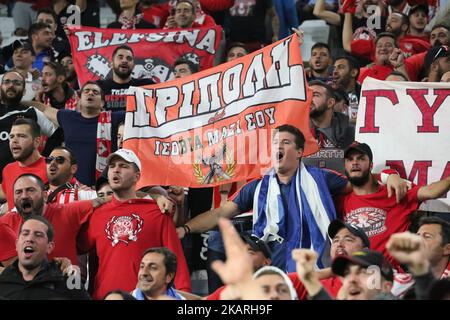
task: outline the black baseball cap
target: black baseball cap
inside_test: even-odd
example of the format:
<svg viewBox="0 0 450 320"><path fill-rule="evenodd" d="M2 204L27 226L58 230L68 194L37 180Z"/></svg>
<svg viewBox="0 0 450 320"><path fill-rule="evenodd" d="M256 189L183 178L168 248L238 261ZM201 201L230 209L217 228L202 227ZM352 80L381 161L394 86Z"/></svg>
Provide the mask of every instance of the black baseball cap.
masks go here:
<svg viewBox="0 0 450 320"><path fill-rule="evenodd" d="M408 13L408 16L410 16L415 12L420 10L423 11L428 17L429 11L428 6L423 4L418 4L420 5L416 5L412 7L411 7Z"/></svg>
<svg viewBox="0 0 450 320"><path fill-rule="evenodd" d="M251 247L253 251L258 252L258 251L262 252L265 257L270 259L272 254L271 250L265 241L253 235L240 234L243 241Z"/></svg>
<svg viewBox="0 0 450 320"><path fill-rule="evenodd" d="M362 251L355 252L350 256L339 256L335 258L332 264L332 269L333 273L340 276L344 276L347 269L350 265L358 265L365 268L372 266L375 266L379 268L380 272L387 281L393 281L393 271L392 267L388 261L384 257L381 253L371 250L366 250Z"/></svg>
<svg viewBox="0 0 450 320"><path fill-rule="evenodd" d="M331 222L328 228L328 234L331 239L333 239L339 231L345 228L351 232L354 235L360 238L366 248L370 248L370 241L363 229L353 225L344 222L338 219L336 219Z"/></svg>
<svg viewBox="0 0 450 320"><path fill-rule="evenodd" d="M370 161L373 161L373 155L371 149L366 143L362 143L355 141L345 150L344 157L345 158L347 158L350 151L355 150L367 155L369 157Z"/></svg>
<svg viewBox="0 0 450 320"><path fill-rule="evenodd" d="M33 48L30 42L25 40L15 40L13 43L13 51L17 50L15 49L23 48L31 52L33 56L34 55L35 55Z"/></svg>

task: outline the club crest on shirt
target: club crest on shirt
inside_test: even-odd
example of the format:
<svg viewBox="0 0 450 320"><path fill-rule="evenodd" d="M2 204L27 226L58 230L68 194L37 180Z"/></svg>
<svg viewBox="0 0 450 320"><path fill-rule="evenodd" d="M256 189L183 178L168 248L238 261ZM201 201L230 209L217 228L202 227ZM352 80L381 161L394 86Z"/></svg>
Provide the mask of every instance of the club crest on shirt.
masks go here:
<svg viewBox="0 0 450 320"><path fill-rule="evenodd" d="M387 212L384 210L378 208L368 207L364 207L354 210L350 211L346 218L346 223L360 227L364 230L368 237L371 237L382 233L387 230L385 223Z"/></svg>
<svg viewBox="0 0 450 320"><path fill-rule="evenodd" d="M119 216L121 217L114 216L110 219L106 225L105 230L108 239L111 240L113 247L117 245L120 241L127 245L131 241L137 241L137 234L142 231L143 223L143 219L136 214L131 214L131 216Z"/></svg>

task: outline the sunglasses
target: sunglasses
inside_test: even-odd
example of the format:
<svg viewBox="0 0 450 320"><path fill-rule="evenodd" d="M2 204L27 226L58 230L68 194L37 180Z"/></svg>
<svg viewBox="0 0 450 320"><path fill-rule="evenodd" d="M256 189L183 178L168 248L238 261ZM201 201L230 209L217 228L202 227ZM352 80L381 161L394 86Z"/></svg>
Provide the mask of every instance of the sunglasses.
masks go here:
<svg viewBox="0 0 450 320"><path fill-rule="evenodd" d="M55 160L57 164L64 164L66 160L67 159L62 156L56 156L58 157L48 156L50 157L46 157L45 161L48 165L49 164L54 160Z"/></svg>

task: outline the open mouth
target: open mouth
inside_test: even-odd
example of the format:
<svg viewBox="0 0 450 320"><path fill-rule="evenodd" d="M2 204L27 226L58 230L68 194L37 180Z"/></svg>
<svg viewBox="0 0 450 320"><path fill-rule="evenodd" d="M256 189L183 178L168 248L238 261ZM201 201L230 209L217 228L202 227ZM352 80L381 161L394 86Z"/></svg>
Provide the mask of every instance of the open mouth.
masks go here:
<svg viewBox="0 0 450 320"><path fill-rule="evenodd" d="M23 200L22 203L22 205L21 205L24 211L25 210L31 210L32 208L32 201L30 200Z"/></svg>
<svg viewBox="0 0 450 320"><path fill-rule="evenodd" d="M283 152L279 151L276 153L276 158L279 162L280 161L282 160L284 156Z"/></svg>
<svg viewBox="0 0 450 320"><path fill-rule="evenodd" d="M348 292L349 299L350 298L355 298L360 295L362 291L358 288L354 287L355 288L350 288Z"/></svg>
<svg viewBox="0 0 450 320"><path fill-rule="evenodd" d="M112 182L117 184L118 183L120 182L120 178L118 176L114 176L112 179Z"/></svg>
<svg viewBox="0 0 450 320"><path fill-rule="evenodd" d="M57 168L55 167L50 167L49 172L52 176L53 175L57 173Z"/></svg>
<svg viewBox="0 0 450 320"><path fill-rule="evenodd" d="M21 151L21 148L19 147L11 147L12 154L13 153L17 153Z"/></svg>

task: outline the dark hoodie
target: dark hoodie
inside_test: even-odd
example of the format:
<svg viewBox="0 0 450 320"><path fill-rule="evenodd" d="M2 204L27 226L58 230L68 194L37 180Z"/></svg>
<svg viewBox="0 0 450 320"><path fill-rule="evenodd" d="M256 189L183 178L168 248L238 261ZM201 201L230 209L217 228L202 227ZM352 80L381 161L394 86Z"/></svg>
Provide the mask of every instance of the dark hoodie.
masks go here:
<svg viewBox="0 0 450 320"><path fill-rule="evenodd" d="M63 275L56 263L43 262L43 267L32 281L25 281L18 267L18 260L6 268L0 275L0 297L5 299L18 300L89 300L90 298L82 285L80 289L69 289L66 285L72 281L67 281L67 277Z"/></svg>

